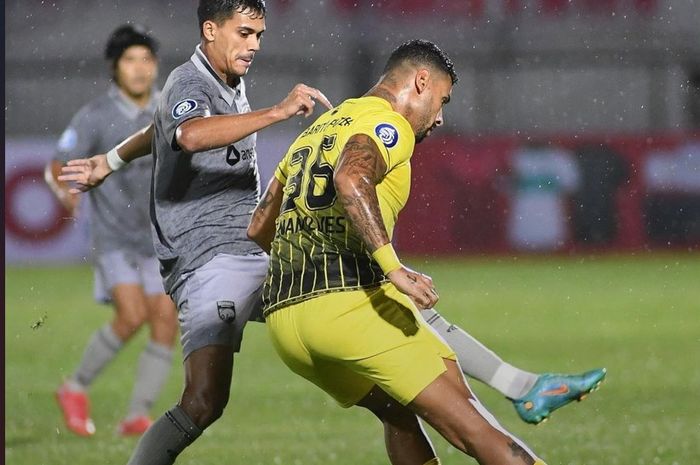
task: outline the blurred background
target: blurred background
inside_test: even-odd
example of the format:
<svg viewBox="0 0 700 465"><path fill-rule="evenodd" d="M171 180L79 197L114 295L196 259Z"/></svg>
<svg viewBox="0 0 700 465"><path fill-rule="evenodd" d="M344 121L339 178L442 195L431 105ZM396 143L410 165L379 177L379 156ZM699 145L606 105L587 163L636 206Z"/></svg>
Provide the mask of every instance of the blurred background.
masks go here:
<svg viewBox="0 0 700 465"><path fill-rule="evenodd" d="M375 82L390 51L399 44L414 37L434 40L454 58L460 79L445 113L446 125L416 149L413 192L397 232L396 245L407 253L434 254L560 251L697 247L700 241L700 3L684 0L397 0L375 1L329 0L320 1L270 0L263 47L248 77L249 98L254 109L278 103L297 81L321 88L334 103L363 93ZM142 24L160 40L160 84L171 70L189 58L198 40L195 1L162 2L130 0L112 1L63 0L35 2L9 0L6 4L6 149L5 170L7 257L10 262L64 260L84 258L85 228L67 219L42 182L40 171L72 115L86 102L105 91L109 84L109 68L102 55L106 38L115 27L130 20ZM293 120L260 133L259 154L263 183L291 140L309 121Z"/></svg>
<svg viewBox="0 0 700 465"><path fill-rule="evenodd" d="M324 0L320 1L270 0L264 44L248 77L249 98L254 109L278 103L297 81L321 88L334 103L364 93L376 80L389 53L396 45L413 38L433 39L453 57L460 79L445 113L446 125L416 149L412 197L397 231L396 244L405 252L420 254L472 254L495 252L547 252L593 250L637 250L651 248L697 248L700 238L700 3L686 0ZM68 260L85 257L84 227L67 219L42 182L40 171L72 115L89 100L105 91L109 84L109 70L102 53L109 32L127 20L143 24L161 42L159 83L163 83L170 70L189 58L198 40L195 1L160 2L136 0L102 1L61 0L36 2L6 1L5 189L7 258L9 262ZM297 119L261 132L259 154L263 183L295 135L311 121Z"/></svg>
<svg viewBox="0 0 700 465"><path fill-rule="evenodd" d="M430 254L560 251L697 247L700 239L700 3L684 0L460 0L313 1L281 0L270 2L263 47L248 77L249 98L254 109L276 104L297 81L321 88L334 103L363 93L375 82L390 51L401 42L417 37L435 40L454 58L460 79L445 113L446 126L416 149L413 192L397 232L396 245L407 253ZM72 115L86 102L105 91L109 83L109 68L102 56L107 35L118 25L131 20L145 25L160 42L160 84L171 69L188 59L198 41L196 2L90 1L26 2L11 0L6 3L5 80L5 189L7 258L10 262L72 260L85 257L85 228L66 217L43 184L40 171ZM263 183L293 137L310 122L298 119L261 132L259 152Z"/></svg>
<svg viewBox="0 0 700 465"><path fill-rule="evenodd" d="M411 197L394 236L402 258L440 283L440 311L512 363L533 371L578 372L601 365L610 371L604 388L580 406L558 410L550 423L534 428L519 421L509 402L475 382L474 390L505 426L543 453L547 463L573 465L697 465L700 452L699 302L700 248L700 0L269 0L266 36L246 81L252 109L275 105L300 81L322 89L334 103L363 94L377 79L391 50L414 37L434 40L453 57L460 79L445 110L446 124L415 149ZM189 59L199 39L195 0L162 1L148 0L5 0L5 214L6 462L19 465L125 464L136 440L116 437L113 430L128 399L140 344L132 344L91 391L98 431L93 441L69 435L53 401L53 391L79 358L91 330L106 322L112 313L91 300L92 275L84 211L75 220L61 208L43 181L43 167L53 154L60 135L80 106L109 89L110 69L102 54L109 33L128 20L142 24L160 41L160 86L172 69ZM287 370L271 348L263 325L250 324L227 412L177 463L205 465L231 462L285 465L343 463L366 465L386 462L379 431L359 408L343 414L327 396ZM295 136L312 121L297 118L259 132L258 154L263 184ZM153 412L168 410L181 391L182 366L176 355L173 374ZM439 440L435 443L446 464L461 463L454 448Z"/></svg>

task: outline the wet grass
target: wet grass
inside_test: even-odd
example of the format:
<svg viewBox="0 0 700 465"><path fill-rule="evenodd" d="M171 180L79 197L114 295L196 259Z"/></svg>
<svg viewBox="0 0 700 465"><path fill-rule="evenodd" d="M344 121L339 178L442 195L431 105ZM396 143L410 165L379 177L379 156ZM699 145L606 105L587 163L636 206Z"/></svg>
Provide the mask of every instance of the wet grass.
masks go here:
<svg viewBox="0 0 700 465"><path fill-rule="evenodd" d="M521 423L507 400L475 381L474 390L505 427L523 439L550 464L575 465L695 465L700 454L700 255L656 255L558 258L491 258L459 260L413 259L410 265L432 276L442 297L438 309L452 322L461 325L510 362L533 371L577 372L604 365L610 370L605 385L584 402L557 411L548 423L535 427ZM126 409L132 386L136 359L146 339L142 333L93 384L91 395L97 434L88 440L66 432L52 395L61 378L73 370L91 332L111 317L109 308L91 302L91 270L85 266L6 268L5 363L5 460L12 465L101 464L125 464L136 440L117 437L113 429ZM263 325L251 324L247 330L243 352L236 361L234 385L226 414L180 457L177 464L365 464L386 463L380 427L369 414L355 409L341 410L315 387L296 377L281 364L268 342ZM153 412L162 412L174 403L182 387L182 371L179 359ZM476 463L460 455L431 431L444 464Z"/></svg>

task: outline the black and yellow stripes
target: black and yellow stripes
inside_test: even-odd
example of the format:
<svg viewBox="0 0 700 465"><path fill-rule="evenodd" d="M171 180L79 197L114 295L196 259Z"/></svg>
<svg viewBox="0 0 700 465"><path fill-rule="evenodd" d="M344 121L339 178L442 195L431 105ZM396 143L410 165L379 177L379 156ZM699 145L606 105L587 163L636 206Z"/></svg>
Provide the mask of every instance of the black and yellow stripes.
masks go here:
<svg viewBox="0 0 700 465"><path fill-rule="evenodd" d="M263 298L266 315L280 307L313 297L320 294L336 291L376 287L386 279L368 252L356 254L341 246L317 231L309 236L296 235L293 240L275 240L271 253L270 268L263 292Z"/></svg>

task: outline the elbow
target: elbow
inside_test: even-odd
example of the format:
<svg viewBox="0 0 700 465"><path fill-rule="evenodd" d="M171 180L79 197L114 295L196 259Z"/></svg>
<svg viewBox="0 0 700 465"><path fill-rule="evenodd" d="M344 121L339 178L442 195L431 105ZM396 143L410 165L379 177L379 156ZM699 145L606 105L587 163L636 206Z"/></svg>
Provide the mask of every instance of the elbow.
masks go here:
<svg viewBox="0 0 700 465"><path fill-rule="evenodd" d="M258 223L251 221L246 231L248 239L249 239L265 250L264 232Z"/></svg>
<svg viewBox="0 0 700 465"><path fill-rule="evenodd" d="M265 252L269 254L271 246L272 238L266 238L264 232L259 228L253 227L252 225L247 228L247 237L257 245Z"/></svg>
<svg viewBox="0 0 700 465"><path fill-rule="evenodd" d="M247 231L247 237L254 242L259 245L258 240L259 240L259 236L260 232L258 227L257 229L252 223L248 226Z"/></svg>
<svg viewBox="0 0 700 465"><path fill-rule="evenodd" d="M177 144L180 149L187 153L191 154L202 150L200 142L196 132L191 129L184 128L181 126L176 129L175 139Z"/></svg>

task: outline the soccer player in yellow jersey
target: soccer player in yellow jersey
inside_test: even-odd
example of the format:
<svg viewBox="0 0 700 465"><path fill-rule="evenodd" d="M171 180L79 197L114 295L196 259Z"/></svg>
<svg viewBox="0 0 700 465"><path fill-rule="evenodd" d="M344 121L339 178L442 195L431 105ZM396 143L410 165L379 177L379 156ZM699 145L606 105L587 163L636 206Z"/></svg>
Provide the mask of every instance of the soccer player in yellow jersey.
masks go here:
<svg viewBox="0 0 700 465"><path fill-rule="evenodd" d="M471 393L456 362L454 353L421 318L419 309L432 308L439 298L431 278L402 266L391 245L393 226L410 193L410 159L415 145L442 123L442 106L449 101L452 88L457 79L452 62L436 45L426 41L412 41L398 47L391 55L379 82L362 98L348 100L322 116L297 138L280 164L251 220L248 235L270 254L270 265L263 292L267 325L276 350L289 367L330 394L342 407L361 406L373 412L384 425L387 450L392 464L436 464L440 463L417 418L423 418L460 450L476 458L480 464L540 464L544 463L520 442L504 431Z"/></svg>

